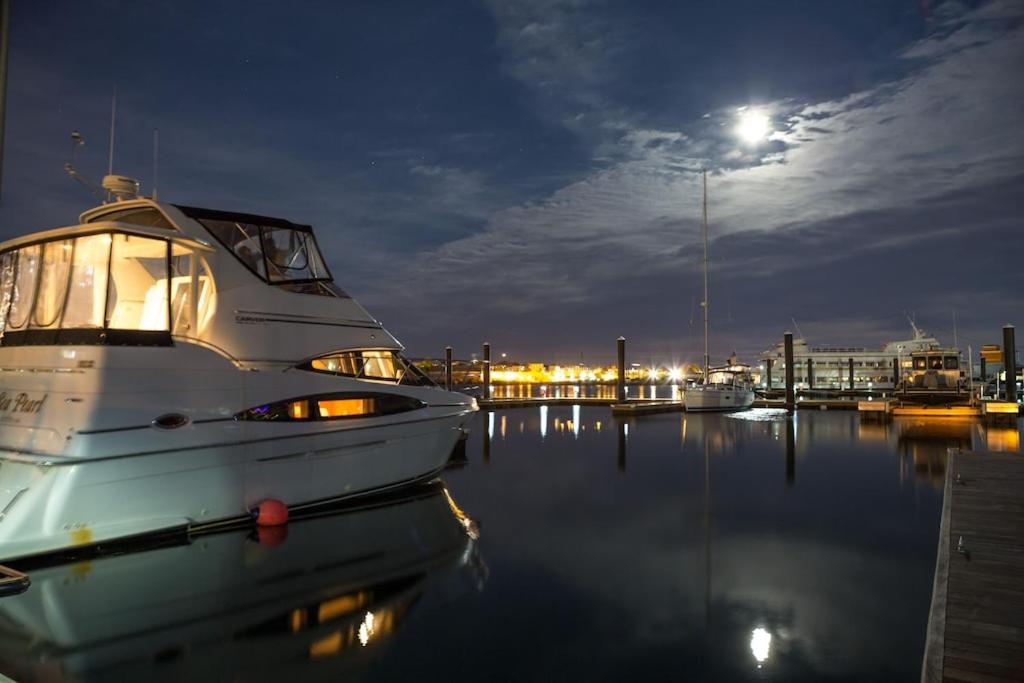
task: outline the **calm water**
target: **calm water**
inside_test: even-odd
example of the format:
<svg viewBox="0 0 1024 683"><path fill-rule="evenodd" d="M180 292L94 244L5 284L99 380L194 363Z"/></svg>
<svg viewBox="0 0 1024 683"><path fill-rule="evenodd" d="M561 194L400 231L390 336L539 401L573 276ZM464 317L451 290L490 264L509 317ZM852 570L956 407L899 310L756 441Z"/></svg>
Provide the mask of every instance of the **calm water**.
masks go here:
<svg viewBox="0 0 1024 683"><path fill-rule="evenodd" d="M855 413L804 411L791 420L772 410L733 415L661 415L616 422L607 409L565 406L478 414L466 448L464 465L447 470L444 487L427 486L328 516L294 522L282 533L235 532L197 538L193 543L31 571L34 585L22 595L0 600L0 670L19 680L621 680L918 680L932 580L947 446L1019 451L1019 429L986 429L974 423L861 425Z"/></svg>

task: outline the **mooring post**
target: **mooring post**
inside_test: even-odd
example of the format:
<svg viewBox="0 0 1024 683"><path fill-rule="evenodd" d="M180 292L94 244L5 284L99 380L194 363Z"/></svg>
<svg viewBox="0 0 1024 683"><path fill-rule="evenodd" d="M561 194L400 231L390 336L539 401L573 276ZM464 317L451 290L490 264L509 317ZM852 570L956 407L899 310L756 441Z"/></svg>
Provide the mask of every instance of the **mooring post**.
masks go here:
<svg viewBox="0 0 1024 683"><path fill-rule="evenodd" d="M980 357L980 372L981 392L981 396L984 397L987 383L987 373L986 360L983 354Z"/></svg>
<svg viewBox="0 0 1024 683"><path fill-rule="evenodd" d="M853 391L855 387L854 370L854 361L852 357L848 359L848 364L849 384L850 390Z"/></svg>
<svg viewBox="0 0 1024 683"><path fill-rule="evenodd" d="M794 388L794 363L793 336L791 332L786 332L784 336L785 360L785 406L788 411L792 411L795 407Z"/></svg>
<svg viewBox="0 0 1024 683"><path fill-rule="evenodd" d="M899 362L898 358L893 358L893 386L894 390L898 387L901 377L901 369L899 366Z"/></svg>
<svg viewBox="0 0 1024 683"><path fill-rule="evenodd" d="M771 391L772 388L772 371L773 359L770 358L766 360L766 388Z"/></svg>
<svg viewBox="0 0 1024 683"><path fill-rule="evenodd" d="M807 375L808 389L814 389L814 363L812 358L808 357L807 362Z"/></svg>
<svg viewBox="0 0 1024 683"><path fill-rule="evenodd" d="M450 346L445 346L445 386L446 390L451 391L453 387L453 348Z"/></svg>
<svg viewBox="0 0 1024 683"><path fill-rule="evenodd" d="M491 375L490 358L490 342L484 342L483 347L483 367L482 371L483 395L484 399L490 399L491 391L491 383L490 379Z"/></svg>
<svg viewBox="0 0 1024 683"><path fill-rule="evenodd" d="M618 403L626 401L625 376L625 337L621 336L617 339L617 386L616 395Z"/></svg>
<svg viewBox="0 0 1024 683"><path fill-rule="evenodd" d="M1015 336L1013 325L1006 324L1003 328L1003 362L1005 373L1005 400L1013 403L1017 403L1016 386L1016 369Z"/></svg>

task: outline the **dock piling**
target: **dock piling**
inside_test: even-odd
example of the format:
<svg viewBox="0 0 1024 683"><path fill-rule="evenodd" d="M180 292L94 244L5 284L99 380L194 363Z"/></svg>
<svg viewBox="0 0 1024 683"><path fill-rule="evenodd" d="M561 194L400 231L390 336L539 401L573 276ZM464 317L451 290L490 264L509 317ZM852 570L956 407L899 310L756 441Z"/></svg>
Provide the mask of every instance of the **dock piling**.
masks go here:
<svg viewBox="0 0 1024 683"><path fill-rule="evenodd" d="M446 346L445 351L445 386L446 390L451 391L453 387L453 348L450 346Z"/></svg>
<svg viewBox="0 0 1024 683"><path fill-rule="evenodd" d="M625 337L621 336L617 339L617 372L616 397L619 402L623 402L626 400L625 381Z"/></svg>
<svg viewBox="0 0 1024 683"><path fill-rule="evenodd" d="M854 365L854 360L851 356L848 360L849 388L852 392L855 388Z"/></svg>
<svg viewBox="0 0 1024 683"><path fill-rule="evenodd" d="M491 374L490 359L490 353L491 347L489 342L484 342L483 347L482 390L484 399L490 399L491 395L491 385L490 378Z"/></svg>
<svg viewBox="0 0 1024 683"><path fill-rule="evenodd" d="M1016 372L1015 331L1013 325L1006 324L1003 328L1003 362L1005 374L1005 401L1012 403L1017 403L1016 388Z"/></svg>
<svg viewBox="0 0 1024 683"><path fill-rule="evenodd" d="M901 376L901 371L899 366L899 362L898 358L893 358L893 389L895 390L898 388Z"/></svg>
<svg viewBox="0 0 1024 683"><path fill-rule="evenodd" d="M793 336L791 332L786 332L784 336L785 360L785 404L786 410L792 412L795 406L794 387L794 363Z"/></svg>
<svg viewBox="0 0 1024 683"><path fill-rule="evenodd" d="M772 387L772 373L773 359L770 358L766 360L766 388L770 390Z"/></svg>
<svg viewBox="0 0 1024 683"><path fill-rule="evenodd" d="M808 357L807 362L807 373L808 389L814 389L814 363L813 358Z"/></svg>

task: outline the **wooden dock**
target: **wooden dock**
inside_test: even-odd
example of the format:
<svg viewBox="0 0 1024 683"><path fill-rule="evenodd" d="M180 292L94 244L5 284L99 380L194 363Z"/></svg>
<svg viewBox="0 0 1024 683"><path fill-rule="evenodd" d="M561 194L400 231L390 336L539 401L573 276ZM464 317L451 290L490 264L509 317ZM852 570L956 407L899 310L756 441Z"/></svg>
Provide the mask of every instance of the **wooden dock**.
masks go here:
<svg viewBox="0 0 1024 683"><path fill-rule="evenodd" d="M921 681L1024 681L1024 454L975 453L950 450L933 594Z"/></svg>

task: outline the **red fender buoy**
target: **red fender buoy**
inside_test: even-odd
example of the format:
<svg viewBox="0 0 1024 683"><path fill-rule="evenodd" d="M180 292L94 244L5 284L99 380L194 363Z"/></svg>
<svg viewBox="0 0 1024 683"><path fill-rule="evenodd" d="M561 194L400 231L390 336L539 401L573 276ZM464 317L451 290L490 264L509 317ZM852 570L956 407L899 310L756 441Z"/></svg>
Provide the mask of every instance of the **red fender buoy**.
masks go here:
<svg viewBox="0 0 1024 683"><path fill-rule="evenodd" d="M288 509L286 505L279 500L271 499L267 499L260 502L255 510L255 520L257 525L262 526L278 526L286 524L288 520Z"/></svg>

